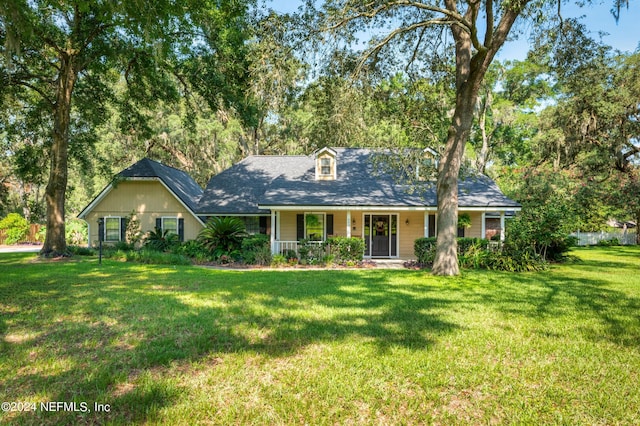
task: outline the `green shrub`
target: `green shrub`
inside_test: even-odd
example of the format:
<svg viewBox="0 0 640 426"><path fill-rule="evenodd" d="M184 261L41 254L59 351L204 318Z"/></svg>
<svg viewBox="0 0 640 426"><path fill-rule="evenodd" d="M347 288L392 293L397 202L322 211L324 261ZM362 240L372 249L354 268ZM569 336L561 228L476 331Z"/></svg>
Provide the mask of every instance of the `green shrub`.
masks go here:
<svg viewBox="0 0 640 426"><path fill-rule="evenodd" d="M5 218L0 221L0 230L4 230L6 234L5 244L11 245L20 242L25 241L29 231L30 226L27 220L17 213L10 213Z"/></svg>
<svg viewBox="0 0 640 426"><path fill-rule="evenodd" d="M469 244L464 247L464 251L458 255L458 261L459 265L463 268L474 269L481 269L485 267L488 258L490 253L487 248L487 244ZM460 244L458 247L460 248Z"/></svg>
<svg viewBox="0 0 640 426"><path fill-rule="evenodd" d="M243 221L236 217L212 217L207 223L204 229L201 230L198 236L198 240L216 259L224 255L225 256L239 257L242 241L246 234L245 226Z"/></svg>
<svg viewBox="0 0 640 426"><path fill-rule="evenodd" d="M302 239L298 244L298 249L299 259L301 264L305 264L316 265L322 262L322 260L326 254L326 250L324 244L319 244L306 239Z"/></svg>
<svg viewBox="0 0 640 426"><path fill-rule="evenodd" d="M86 247L73 245L68 245L67 248L73 255L82 256L93 256L97 253L94 249Z"/></svg>
<svg viewBox="0 0 640 426"><path fill-rule="evenodd" d="M544 205L532 206L523 210L514 218L508 221L505 232L505 250L509 255L513 255L517 258L522 258L521 253L528 252L531 256L539 258L543 261L561 261L565 259L570 248L575 245L577 239L568 235L571 231L571 222L567 220L567 214L560 204L549 203Z"/></svg>
<svg viewBox="0 0 640 426"><path fill-rule="evenodd" d="M506 247L496 250L489 250L489 240L474 238L458 238L458 259L459 265L463 268L498 270L516 272L545 270L547 263L532 251L507 249ZM423 265L431 265L435 257L436 245L436 237L417 239L414 244L415 254L418 262Z"/></svg>
<svg viewBox="0 0 640 426"><path fill-rule="evenodd" d="M44 241L46 237L46 232L47 230L46 225L40 225L38 230L35 236L36 240L36 241L40 242L44 242Z"/></svg>
<svg viewBox="0 0 640 426"><path fill-rule="evenodd" d="M429 237L427 238L420 238L414 241L414 253L419 263L426 265L432 264L435 258L436 246L437 241L436 237ZM457 238L458 256L464 258L470 250L477 251L477 249L485 249L489 246L489 241L484 239L463 237L461 238Z"/></svg>
<svg viewBox="0 0 640 426"><path fill-rule="evenodd" d="M143 250L125 252L119 251L115 252L114 257L131 262L136 262L146 264L171 265L191 265L191 260L187 257L183 255L158 251L154 249L141 249Z"/></svg>
<svg viewBox="0 0 640 426"><path fill-rule="evenodd" d="M290 262L294 259L295 259L297 263L298 257L298 255L296 251L291 249L289 249L282 253L289 261Z"/></svg>
<svg viewBox="0 0 640 426"><path fill-rule="evenodd" d="M144 236L143 232L141 231L141 227L140 222L136 215L135 211L132 211L126 219L125 240L129 244L133 247L138 247L142 240Z"/></svg>
<svg viewBox="0 0 640 426"><path fill-rule="evenodd" d="M193 259L195 263L205 263L212 260L212 256L210 252L201 244L195 240L191 240L181 244L177 245L172 249L172 253L182 255L187 257Z"/></svg>
<svg viewBox="0 0 640 426"><path fill-rule="evenodd" d="M284 255L278 254L272 256L271 265L273 267L280 267L288 264L287 259Z"/></svg>
<svg viewBox="0 0 640 426"><path fill-rule="evenodd" d="M620 243L619 239L615 238L611 238L613 239L606 240L602 240L598 241L597 246L605 247L618 246L620 245Z"/></svg>
<svg viewBox="0 0 640 426"><path fill-rule="evenodd" d="M489 240L478 238L473 238L464 237L460 238L457 238L458 250L458 255L465 255L470 250L482 249L486 249L489 245Z"/></svg>
<svg viewBox="0 0 640 426"><path fill-rule="evenodd" d="M82 220L78 219L70 219L65 222L65 237L68 245L81 245L88 241L88 227L86 222Z"/></svg>
<svg viewBox="0 0 640 426"><path fill-rule="evenodd" d="M174 233L167 230L163 231L157 227L154 231L151 231L145 236L143 246L144 248L154 250L161 252L165 252L175 248L179 245L179 236Z"/></svg>
<svg viewBox="0 0 640 426"><path fill-rule="evenodd" d="M414 253L419 264L424 265L431 265L435 259L436 243L436 237L425 237L416 239L414 243Z"/></svg>
<svg viewBox="0 0 640 426"><path fill-rule="evenodd" d="M330 255L333 256L333 261L338 264L355 263L359 262L363 260L365 245L364 241L360 238L332 237L327 240L325 244L328 248Z"/></svg>
<svg viewBox="0 0 640 426"><path fill-rule="evenodd" d="M502 251L489 251L483 256L482 263L479 268L483 269L504 271L509 272L523 272L542 271L547 269L548 263L543 260L534 253L529 251L519 252L510 252Z"/></svg>
<svg viewBox="0 0 640 426"><path fill-rule="evenodd" d="M126 252L134 250L134 245L125 241L118 241L114 243L113 243L112 247L116 250L120 250L121 251Z"/></svg>
<svg viewBox="0 0 640 426"><path fill-rule="evenodd" d="M269 236L261 234L257 234L245 238L242 240L241 247L242 258L245 264L266 265L271 264L271 253L270 240ZM294 252L294 257L298 257L295 254Z"/></svg>

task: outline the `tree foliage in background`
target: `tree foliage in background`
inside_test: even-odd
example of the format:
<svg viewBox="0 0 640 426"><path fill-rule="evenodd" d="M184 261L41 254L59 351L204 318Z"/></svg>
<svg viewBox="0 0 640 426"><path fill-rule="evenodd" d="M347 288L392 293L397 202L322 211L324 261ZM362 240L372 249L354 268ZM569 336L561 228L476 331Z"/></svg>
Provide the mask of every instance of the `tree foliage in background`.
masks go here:
<svg viewBox="0 0 640 426"><path fill-rule="evenodd" d="M79 162L88 161L90 149L96 138L93 129L107 117L107 105L112 102L121 112L121 124L123 129L144 134L148 132L148 119L141 111L141 107L152 105L159 99L174 101L187 94L195 87L211 105L226 102L247 118L251 113L242 90L246 75L244 42L245 2L180 2L135 0L131 1L100 2L77 0L67 3L43 1L3 0L0 10L0 108L24 104L28 114L42 118L40 125L50 163L45 196L47 211L47 235L41 252L42 256L67 255L64 226L69 160L77 151ZM120 79L126 81L126 91L117 98L112 86ZM18 122L17 117L12 115L8 119ZM18 137L25 137L17 131Z"/></svg>

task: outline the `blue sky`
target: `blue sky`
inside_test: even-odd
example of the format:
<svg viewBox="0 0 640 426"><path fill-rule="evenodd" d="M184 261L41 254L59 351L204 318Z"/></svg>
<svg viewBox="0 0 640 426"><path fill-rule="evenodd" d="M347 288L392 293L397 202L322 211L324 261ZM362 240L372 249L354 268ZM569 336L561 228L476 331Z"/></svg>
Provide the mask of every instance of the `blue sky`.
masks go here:
<svg viewBox="0 0 640 426"><path fill-rule="evenodd" d="M639 48L640 40L640 0L629 0L629 8L622 9L620 19L617 24L610 11L613 0L596 0L595 3L602 3L582 8L577 7L574 3L563 5L562 12L563 18L579 17L584 15L584 22L592 32L593 37L597 39L598 32L609 33L603 37L603 42L621 51L632 52ZM527 37L525 33L519 40L511 41L504 45L497 57L501 60L517 59L521 60L525 58L528 48ZM284 13L296 11L302 2L298 0L266 0L267 6L278 12Z"/></svg>

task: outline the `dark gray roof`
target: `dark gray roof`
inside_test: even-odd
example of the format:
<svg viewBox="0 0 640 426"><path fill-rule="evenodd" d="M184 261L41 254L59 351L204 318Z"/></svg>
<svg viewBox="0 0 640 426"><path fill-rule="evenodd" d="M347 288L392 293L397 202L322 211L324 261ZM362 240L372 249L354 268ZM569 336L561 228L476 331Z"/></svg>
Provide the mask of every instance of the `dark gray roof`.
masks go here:
<svg viewBox="0 0 640 426"><path fill-rule="evenodd" d="M258 206L394 207L413 207L436 206L435 182L420 182L416 185L398 184L390 174L384 172L372 159L381 152L368 149L337 148L337 179L332 181L315 181L315 156L255 156L249 157L211 179L199 203L198 214L265 214ZM476 175L459 181L459 207L494 207L517 208L519 204L505 196L491 179L483 175Z"/></svg>
<svg viewBox="0 0 640 426"><path fill-rule="evenodd" d="M125 178L158 178L193 212L197 211L197 206L203 193L202 188L185 172L175 168L168 166L148 158L144 158L122 171L117 176L118 179Z"/></svg>
<svg viewBox="0 0 640 426"><path fill-rule="evenodd" d="M250 156L219 174L211 178L205 190L198 207L198 214L263 214L267 212L258 208L258 204L265 193L276 179L283 175L289 175L296 176L308 169L308 162L310 157L302 156Z"/></svg>

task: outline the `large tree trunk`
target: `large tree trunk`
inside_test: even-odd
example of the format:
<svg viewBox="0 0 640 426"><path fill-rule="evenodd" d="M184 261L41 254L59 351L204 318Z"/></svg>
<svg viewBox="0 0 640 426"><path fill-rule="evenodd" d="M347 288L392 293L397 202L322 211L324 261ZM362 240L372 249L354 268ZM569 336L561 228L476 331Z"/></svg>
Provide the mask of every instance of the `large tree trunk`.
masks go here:
<svg viewBox="0 0 640 426"><path fill-rule="evenodd" d="M478 124L481 131L482 143L481 150L477 153L476 168L480 174L485 174L487 164L489 157L489 144L490 136L487 132L486 125L486 117L492 102L492 97L491 90L488 90L479 112L479 120Z"/></svg>
<svg viewBox="0 0 640 426"><path fill-rule="evenodd" d="M65 199L68 176L68 153L70 118L72 94L77 77L77 71L75 67L75 59L73 55L62 54L56 92L56 100L53 113L54 119L54 125L52 137L51 158L51 164L48 184L45 191L47 225L45 241L40 255L44 257L65 256L70 255L66 245L65 230Z"/></svg>
<svg viewBox="0 0 640 426"><path fill-rule="evenodd" d="M495 55L504 42L513 24L528 0L519 5L505 11L499 24L494 31L493 24L493 9L486 11L491 14L488 20L490 30L485 36L484 46L474 49L472 35L459 25L453 24L450 28L455 41L456 61L456 107L448 133L444 154L439 165L437 185L438 220L436 253L432 273L436 275L459 275L457 251L458 191L458 177L466 143L473 121L473 113L482 81ZM470 2L464 18L469 22L474 22L479 12L480 2ZM446 8L457 14L457 4L455 0L445 0Z"/></svg>
<svg viewBox="0 0 640 426"><path fill-rule="evenodd" d="M476 98L470 93L466 93L472 88L468 88L457 96L456 109L449 129L447 142L442 160L439 165L439 171L436 189L438 206L437 237L436 253L432 273L436 275L459 275L459 270L457 252L458 197L458 178L466 141L469 135L473 120L473 107Z"/></svg>
<svg viewBox="0 0 640 426"><path fill-rule="evenodd" d="M636 242L639 246L640 244L640 210L639 208L636 212Z"/></svg>

